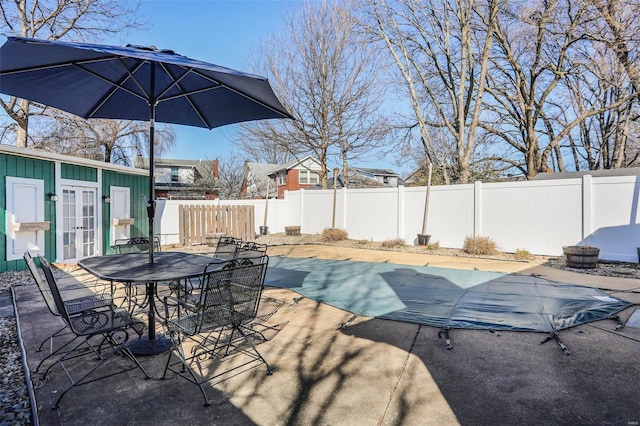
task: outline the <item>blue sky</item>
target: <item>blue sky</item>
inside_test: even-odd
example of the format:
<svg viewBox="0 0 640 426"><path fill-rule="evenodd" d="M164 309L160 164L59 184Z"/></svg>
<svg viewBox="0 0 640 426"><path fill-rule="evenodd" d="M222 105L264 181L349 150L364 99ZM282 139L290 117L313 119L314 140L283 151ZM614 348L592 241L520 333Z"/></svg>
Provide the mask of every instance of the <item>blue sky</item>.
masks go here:
<svg viewBox="0 0 640 426"><path fill-rule="evenodd" d="M275 33L285 31L285 18L304 4L302 0L143 0L141 13L147 22L148 29L130 32L99 41L104 44L154 46L160 49L169 49L188 57L248 72L257 72L249 65L262 41L269 38ZM230 125L211 130L175 125L176 141L173 149L161 155L166 158L183 159L211 159L228 157L235 148L231 142L236 136L237 125ZM402 174L405 170L393 166L390 158L379 160L373 158L357 160L352 165L381 168L391 168ZM329 164L330 169L340 164ZM137 0L125 0L133 3Z"/></svg>
<svg viewBox="0 0 640 426"><path fill-rule="evenodd" d="M284 17L303 5L302 0L144 0L143 5L143 13L149 20L150 30L133 33L113 41L113 44L122 44L153 45L159 48L170 49L180 54L196 59L248 72L256 72L250 65L250 58L256 53L261 41L268 38L273 34L285 30ZM180 126L175 126L177 138L175 146L168 152L162 155L166 158L187 159L210 159L227 157L234 148L230 140L234 139L237 126L229 125L221 128L210 130ZM379 160L374 159L359 160L352 164L364 167L391 168L402 174L403 170L393 166L390 158ZM329 164L330 169L340 164Z"/></svg>
<svg viewBox="0 0 640 426"><path fill-rule="evenodd" d="M143 13L148 18L150 29L129 34L113 41L113 44L153 45L162 49L170 49L180 54L196 59L244 71L254 72L249 65L250 58L262 40L283 29L284 23L283 17L290 11L300 6L303 2L290 0L148 0L143 2ZM234 138L237 126L229 125L221 128L210 130L175 125L176 137L176 145L163 157L179 159L210 159L227 157L234 148L229 140Z"/></svg>

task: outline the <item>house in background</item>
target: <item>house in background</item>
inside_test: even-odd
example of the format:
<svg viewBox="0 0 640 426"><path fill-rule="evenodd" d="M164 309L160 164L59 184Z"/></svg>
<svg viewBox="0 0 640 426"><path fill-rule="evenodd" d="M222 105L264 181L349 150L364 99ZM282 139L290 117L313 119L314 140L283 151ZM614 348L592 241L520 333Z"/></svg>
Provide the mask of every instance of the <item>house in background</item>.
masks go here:
<svg viewBox="0 0 640 426"><path fill-rule="evenodd" d="M367 168L359 167L349 167L347 170L347 175L350 188L365 187L374 187L373 181L380 183L384 187L396 187L404 185L404 181L399 176L399 175L392 170L388 169ZM370 181L372 186L363 186L368 184ZM361 186L354 186L355 183ZM341 171L340 176L343 174Z"/></svg>
<svg viewBox="0 0 640 426"><path fill-rule="evenodd" d="M343 188L347 186L352 189L377 188L382 188L397 187L400 185L404 185L404 181L393 170L387 169L377 169L357 167L349 167L347 170L347 176L346 180L342 169L338 173L336 184L336 188ZM334 187L334 178L332 175L328 180L328 186L330 189ZM316 185L311 189L321 189L321 185Z"/></svg>
<svg viewBox="0 0 640 426"><path fill-rule="evenodd" d="M7 145L0 145L0 268L0 272L26 269L22 256L28 249L33 255L41 254L51 261L74 263L86 257L114 253L113 245L116 239L148 235L148 222L145 199L141 196L148 194L148 171L91 160Z"/></svg>
<svg viewBox="0 0 640 426"><path fill-rule="evenodd" d="M155 192L156 198L175 199L206 199L210 200L219 198L219 165L218 160L187 160L156 158L154 162L155 176ZM138 156L135 160L135 167L149 170L149 158Z"/></svg>
<svg viewBox="0 0 640 426"><path fill-rule="evenodd" d="M253 199L265 198L268 189L269 197L284 198L284 190L291 191L301 189L309 188L319 183L319 172L321 168L320 162L311 156L307 156L301 159L292 161L287 164L283 165L249 162L245 162L244 169L244 174L242 186L242 193L244 198Z"/></svg>

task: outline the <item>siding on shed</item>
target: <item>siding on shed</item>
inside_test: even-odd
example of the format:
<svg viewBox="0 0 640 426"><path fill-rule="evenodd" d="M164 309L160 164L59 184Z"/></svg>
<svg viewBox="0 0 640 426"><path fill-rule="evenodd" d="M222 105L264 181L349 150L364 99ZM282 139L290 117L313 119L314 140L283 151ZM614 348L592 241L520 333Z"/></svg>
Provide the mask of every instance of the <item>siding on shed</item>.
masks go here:
<svg viewBox="0 0 640 426"><path fill-rule="evenodd" d="M6 261L7 255L6 251L7 241L7 236L5 231L6 221L6 176L44 180L45 193L55 193L55 166L53 161L49 161L25 157L8 155L0 153L0 225L1 229L0 250L0 272L25 269L24 261L20 260ZM52 260L56 258L56 239L55 231L45 231L45 252L47 259ZM45 220L51 222L51 229L56 230L55 211L55 202L49 200L49 197L45 197Z"/></svg>
<svg viewBox="0 0 640 426"><path fill-rule="evenodd" d="M111 186L130 187L130 217L135 218L135 222L131 229L130 237L144 236L148 236L148 220L144 194L148 199L148 190L149 180L148 176L130 175L123 173L106 170L104 170L102 176L102 194L109 195ZM102 227L103 235L102 240L103 244L102 251L103 254L112 254L116 252L110 247L111 233L111 217L110 204L102 202Z"/></svg>
<svg viewBox="0 0 640 426"><path fill-rule="evenodd" d="M70 164L65 163L61 163L61 178L66 179L82 181L97 182L98 180L98 171L96 168Z"/></svg>

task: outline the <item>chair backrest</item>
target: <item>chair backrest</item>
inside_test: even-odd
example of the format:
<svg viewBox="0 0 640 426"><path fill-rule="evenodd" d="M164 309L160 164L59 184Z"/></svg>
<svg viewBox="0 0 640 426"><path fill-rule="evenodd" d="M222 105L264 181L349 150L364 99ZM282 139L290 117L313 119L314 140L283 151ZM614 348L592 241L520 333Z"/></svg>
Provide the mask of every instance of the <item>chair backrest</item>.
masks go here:
<svg viewBox="0 0 640 426"><path fill-rule="evenodd" d="M148 253L149 249L149 238L145 237L135 237L127 239L116 239L114 246L115 249L118 254L137 253ZM159 238L154 236L154 252L160 252L161 250L160 242Z"/></svg>
<svg viewBox="0 0 640 426"><path fill-rule="evenodd" d="M238 247L237 258L253 258L260 257L265 254L266 254L268 246L265 244L261 244L254 242L242 242Z"/></svg>
<svg viewBox="0 0 640 426"><path fill-rule="evenodd" d="M221 259L227 259L227 260L236 258L238 251L239 246L242 242L241 240L231 237L223 237L218 240L214 256Z"/></svg>
<svg viewBox="0 0 640 426"><path fill-rule="evenodd" d="M34 260L29 251L25 251L23 258L42 295L49 310L52 314L58 316L60 315L55 304L54 300L48 285L42 278L38 270Z"/></svg>
<svg viewBox="0 0 640 426"><path fill-rule="evenodd" d="M57 282L53 273L51 265L47 259L40 255L38 257L42 269L52 297L54 301L56 309L59 314L66 323L71 327L71 323L69 315L58 287Z"/></svg>
<svg viewBox="0 0 640 426"><path fill-rule="evenodd" d="M216 270L205 269L202 282L203 286L200 298L196 333L227 325L239 325L249 321L256 317L258 309L268 262L268 256L264 255L260 259L250 263L241 265L234 261L228 263L221 269L218 263Z"/></svg>

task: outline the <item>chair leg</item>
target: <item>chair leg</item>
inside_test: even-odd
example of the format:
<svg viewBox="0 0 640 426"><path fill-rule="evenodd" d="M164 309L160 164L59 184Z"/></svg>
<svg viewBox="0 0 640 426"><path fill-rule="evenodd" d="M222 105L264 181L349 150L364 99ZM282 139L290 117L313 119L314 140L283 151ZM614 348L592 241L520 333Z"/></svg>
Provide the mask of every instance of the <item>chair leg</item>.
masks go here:
<svg viewBox="0 0 640 426"><path fill-rule="evenodd" d="M72 334L69 332L65 333L61 333L68 328L67 325L65 325L48 338L42 341L42 342L36 351L36 352L40 352L42 351L45 344L45 343L49 342L49 349L50 353L53 352L53 340L55 337L59 337L68 334Z"/></svg>
<svg viewBox="0 0 640 426"><path fill-rule="evenodd" d="M126 348L125 348L123 343L108 354L100 359L98 363L78 379L77 380L73 380L62 363L63 359L59 360L58 362L71 382L73 384L63 391L58 398L53 408L54 410L59 408L62 399L74 387L90 383L99 380L137 368L142 371L146 379L150 379L151 378L146 371L132 353ZM96 378L91 380L85 381L84 380L109 360L114 355L119 353L123 354L132 361L135 365L134 367Z"/></svg>
<svg viewBox="0 0 640 426"><path fill-rule="evenodd" d="M162 378L162 380L166 379L166 375L170 367L172 356L174 355L174 351L178 351L177 357L179 358L182 365L182 372L188 371L192 379L192 383L193 383L198 385L203 396L205 401L204 406L207 407L211 405L205 390L204 389L201 382L195 375L195 374L186 362L186 358L182 346L180 339L179 344L174 346L169 352L166 363Z"/></svg>
<svg viewBox="0 0 640 426"><path fill-rule="evenodd" d="M234 325L234 329L236 330L243 336L245 341L250 345L252 349L260 360L266 365L267 369L267 375L272 375L272 371L269 365L265 359L260 353L255 346L248 337L242 330L240 325Z"/></svg>

